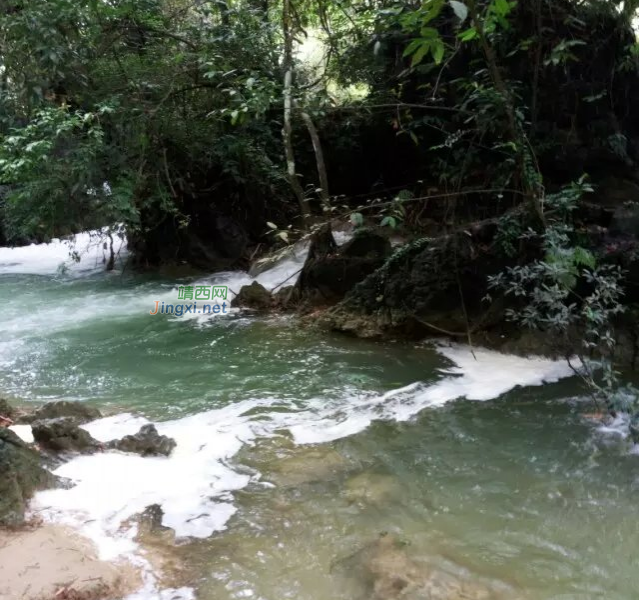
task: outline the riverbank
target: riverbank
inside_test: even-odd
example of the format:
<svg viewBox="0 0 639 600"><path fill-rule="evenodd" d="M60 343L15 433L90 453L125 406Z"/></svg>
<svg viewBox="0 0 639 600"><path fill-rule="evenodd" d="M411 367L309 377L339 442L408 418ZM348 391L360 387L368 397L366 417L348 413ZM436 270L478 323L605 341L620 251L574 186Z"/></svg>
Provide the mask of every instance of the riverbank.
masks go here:
<svg viewBox="0 0 639 600"><path fill-rule="evenodd" d="M0 600L117 600L139 589L143 583L139 570L127 561L107 562L98 559L95 545L72 529L58 525L41 523L34 520L18 530L0 529Z"/></svg>
<svg viewBox="0 0 639 600"><path fill-rule="evenodd" d="M91 540L101 560L139 560L144 582L127 600L286 598L350 600L357 598L396 600L396 581L414 596L425 595L424 586L437 585L437 600L485 594L491 599L550 600L559 597L598 597L603 588L610 600L631 600L637 581L633 550L639 521L633 485L637 461L630 441L582 417L592 407L565 362L519 358L452 343L435 345L411 340L367 340L301 327L288 315L239 311L203 319L148 314L157 299L176 300L181 285L227 285L235 291L254 280L246 273L223 273L195 279L83 270L39 272L36 259L49 251L45 246L32 249L24 263L7 265L0 288L5 314L0 323L0 388L29 408L62 399L78 401L109 416L82 424L97 450L52 464L55 474L75 484L37 492L28 509L47 523L67 527ZM137 434L147 424L177 443L169 456L144 457L107 447L110 441ZM270 290L302 268L307 247L257 277ZM29 443L30 423L17 430ZM139 520L144 512L152 529Z"/></svg>

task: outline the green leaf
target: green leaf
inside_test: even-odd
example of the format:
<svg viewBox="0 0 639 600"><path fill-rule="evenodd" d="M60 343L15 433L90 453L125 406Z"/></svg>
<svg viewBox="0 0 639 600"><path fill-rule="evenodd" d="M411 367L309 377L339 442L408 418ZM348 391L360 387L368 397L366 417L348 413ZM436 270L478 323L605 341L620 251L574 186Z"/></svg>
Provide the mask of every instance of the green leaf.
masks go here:
<svg viewBox="0 0 639 600"><path fill-rule="evenodd" d="M277 230L279 228L275 224L271 222L268 222L266 223L269 228L273 230Z"/></svg>
<svg viewBox="0 0 639 600"><path fill-rule="evenodd" d="M508 14L511 10L511 5L508 0L495 0L493 5L493 9L497 15L502 16L502 17Z"/></svg>
<svg viewBox="0 0 639 600"><path fill-rule="evenodd" d="M468 16L468 7L462 2L455 0L449 0L449 3L455 14L459 19L462 24L467 18Z"/></svg>
<svg viewBox="0 0 639 600"><path fill-rule="evenodd" d="M382 227L388 226L392 228L393 229L395 229L397 225L397 219L391 216L387 216L382 219L382 220L380 224Z"/></svg>
<svg viewBox="0 0 639 600"><path fill-rule="evenodd" d="M439 36L437 29L430 27L425 27L421 29L420 34L424 39L429 40L433 40L438 38Z"/></svg>
<svg viewBox="0 0 639 600"><path fill-rule="evenodd" d="M471 41L477 37L477 32L474 26L464 31L459 34L459 37L461 41L466 42Z"/></svg>
<svg viewBox="0 0 639 600"><path fill-rule="evenodd" d="M581 247L578 246L574 248L573 259L574 263L578 266L584 266L593 269L596 267L596 260L593 254L589 251Z"/></svg>
<svg viewBox="0 0 639 600"><path fill-rule="evenodd" d="M360 227L363 225L364 221L363 215L360 213L352 213L350 217L350 220L352 224L356 227Z"/></svg>
<svg viewBox="0 0 639 600"><path fill-rule="evenodd" d="M406 48L403 54L403 58L411 55L422 45L423 41L422 39L416 38L418 39L413 39Z"/></svg>
<svg viewBox="0 0 639 600"><path fill-rule="evenodd" d="M437 65L441 64L444 56L445 50L444 44L441 40L437 40L437 42L433 44L432 52L434 60Z"/></svg>
<svg viewBox="0 0 639 600"><path fill-rule="evenodd" d="M412 60L411 64L413 67L419 64L430 50L430 43L424 40L422 44L419 48L414 54Z"/></svg>

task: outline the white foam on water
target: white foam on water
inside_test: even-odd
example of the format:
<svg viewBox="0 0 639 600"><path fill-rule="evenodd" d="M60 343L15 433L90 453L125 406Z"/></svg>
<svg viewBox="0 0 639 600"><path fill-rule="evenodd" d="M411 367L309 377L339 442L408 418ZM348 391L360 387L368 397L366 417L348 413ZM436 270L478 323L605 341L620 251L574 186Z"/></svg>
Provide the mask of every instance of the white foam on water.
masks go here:
<svg viewBox="0 0 639 600"><path fill-rule="evenodd" d="M104 267L110 256L110 250L104 247L108 228L85 232L71 236L65 239L54 239L50 243L11 248L5 247L0 247L0 274L28 274L47 275L54 274L64 267L67 273L82 274L104 270ZM126 238L121 234L113 233L113 248L119 262L126 254ZM77 262L71 255L73 251L81 259Z"/></svg>
<svg viewBox="0 0 639 600"><path fill-rule="evenodd" d="M199 308L206 304L215 304L222 305L225 301L227 305L227 314L239 314L240 309L230 308L230 303L243 286L257 282L270 291L295 284L307 258L311 243L305 240L292 245L285 256L279 260L270 268L253 277L246 272L238 271L217 273L189 284L193 286L204 285L220 285L229 287L229 294L227 299L216 298L209 301L199 301ZM173 318L188 321L195 321L202 324L220 316L212 313L200 313L190 312ZM336 231L333 235L337 245L342 246L354 236L351 231ZM177 287L173 299L177 298Z"/></svg>
<svg viewBox="0 0 639 600"><path fill-rule="evenodd" d="M0 366L7 369L19 354L30 349L26 341L30 334L37 335L81 327L88 321L106 318L115 318L137 310L142 311L148 304L132 293L120 289L115 293L106 291L78 294L73 297L65 297L63 303L57 295L47 296L48 288L41 289L35 282L23 293L21 289L18 301L4 302L3 317L0 321ZM105 228L77 234L66 239L54 239L51 243L12 248L0 247L0 275L31 275L47 277L46 285L59 285L72 280L103 272L110 255L110 249L104 247L109 229ZM126 238L111 228L117 268L121 266L127 254ZM72 252L78 259L73 259Z"/></svg>
<svg viewBox="0 0 639 600"><path fill-rule="evenodd" d="M8 428L12 431L26 443L31 444L35 442L33 435L32 430L30 425L13 425Z"/></svg>
<svg viewBox="0 0 639 600"><path fill-rule="evenodd" d="M158 431L175 439L178 445L169 458L145 458L113 451L74 458L54 472L72 480L76 486L69 489L48 490L37 494L31 508L45 518L73 526L96 542L101 559L112 559L119 556L130 556L143 567L134 538L136 530L130 519L152 504L160 504L164 512L163 524L174 529L178 537L206 537L225 528L236 510L232 494L261 477L236 471L230 462L244 445L253 443L257 438L275 436L288 429L297 444L323 443L358 433L378 419L406 421L427 407L435 407L456 399L485 400L495 398L517 386L533 386L573 375L567 364L539 358L520 358L477 348L473 354L466 346L439 346L439 351L453 363L452 367L442 370L442 379L432 384L417 382L381 395L352 393L340 399L316 398L302 406L292 401L268 399L252 399L178 420L157 424ZM136 432L149 421L143 417L124 414L98 420L84 427L97 439L105 441ZM163 597L149 571L144 589L126 600L156 600ZM177 598L189 599L191 590L173 590Z"/></svg>
<svg viewBox="0 0 639 600"><path fill-rule="evenodd" d="M0 323L0 365L6 367L12 363L23 343L24 335L78 329L95 320L125 319L137 315L147 315L156 309L156 302L167 305L190 304L191 300L178 300L178 285L150 284L133 288L109 288L64 298L64 303L48 302L37 293L25 297L23 302L9 307ZM66 278L77 279L103 272L109 252L104 246L106 229L80 233L65 240L54 240L50 243L13 248L0 248L0 274L57 275L63 265ZM301 242L294 245L286 258L277 262L275 266L254 278L241 271L217 273L182 285L226 285L229 289L228 299L197 300L197 307L227 303L227 315L240 313L239 309L231 308L230 303L241 287L256 281L271 290L282 285L294 285L308 254L310 242ZM153 315L155 319L167 318L204 324L224 315L210 312L204 313L189 312L182 315ZM119 255L120 265L127 254L126 239L121 235L113 234L115 253ZM336 242L341 245L353 237L350 232L335 232ZM77 263L69 254L76 251L81 260Z"/></svg>
<svg viewBox="0 0 639 600"><path fill-rule="evenodd" d="M387 393L378 397L368 398L351 404L348 411L318 418L312 422L294 426L290 429L297 444L321 443L335 440L362 430L374 420L407 421L426 408L440 406L455 399L464 398L477 401L494 399L517 387L537 386L575 375L565 361L555 361L538 357L524 358L483 349L471 349L461 345L439 345L438 351L454 363L453 367L440 371L448 376L431 385L417 383Z"/></svg>

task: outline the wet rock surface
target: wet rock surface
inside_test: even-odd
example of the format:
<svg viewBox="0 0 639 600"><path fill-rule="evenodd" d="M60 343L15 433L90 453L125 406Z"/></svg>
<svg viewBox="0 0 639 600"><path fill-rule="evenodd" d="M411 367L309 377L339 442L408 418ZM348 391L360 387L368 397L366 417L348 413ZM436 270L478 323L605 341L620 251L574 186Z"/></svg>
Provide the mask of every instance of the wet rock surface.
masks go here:
<svg viewBox="0 0 639 600"><path fill-rule="evenodd" d="M270 292L263 286L256 281L251 284L242 287L235 298L231 302L232 307L244 308L259 311L267 311L271 308L272 302L272 297Z"/></svg>
<svg viewBox="0 0 639 600"><path fill-rule="evenodd" d="M360 579L365 590L360 600L496 600L505 597L499 592L493 591L481 584L463 580L414 559L410 555L409 546L399 540L392 534L382 533L380 537L351 556L337 563L333 570Z"/></svg>
<svg viewBox="0 0 639 600"><path fill-rule="evenodd" d="M237 457L238 464L262 474L265 481L271 482L279 487L290 488L322 481L327 481L342 473L347 467L347 460L339 452L327 445L312 445L298 446L285 437L260 440L259 445L259 451L245 449Z"/></svg>
<svg viewBox="0 0 639 600"><path fill-rule="evenodd" d="M299 304L300 296L298 288L296 286L290 285L291 286L286 286L277 291L273 295L273 304L276 309L281 310L290 310L295 308Z"/></svg>
<svg viewBox="0 0 639 600"><path fill-rule="evenodd" d="M144 457L151 456L169 456L172 451L176 446L175 440L166 436L159 434L154 424L147 424L142 427L139 432L133 435L128 435L119 440L114 440L106 444L107 448L126 452L139 454Z"/></svg>
<svg viewBox="0 0 639 600"><path fill-rule="evenodd" d="M47 403L37 409L32 413L21 418L19 422L26 423L33 423L37 421L43 421L51 419L66 418L70 419L78 426L103 417L98 409L83 402L71 401L63 401L65 400Z"/></svg>
<svg viewBox="0 0 639 600"><path fill-rule="evenodd" d="M358 231L353 238L338 249L329 225L325 225L313 236L308 256L297 283L300 297L306 304L319 305L339 301L359 283L383 265L386 259L391 253L391 245L388 239L371 230Z"/></svg>
<svg viewBox="0 0 639 600"><path fill-rule="evenodd" d="M34 440L43 450L56 453L67 453L76 452L86 454L90 454L100 450L103 446L100 442L95 439L85 430L78 426L74 417L63 417L62 418L50 419L42 421L38 421L32 424L32 429Z"/></svg>
<svg viewBox="0 0 639 600"><path fill-rule="evenodd" d="M383 507L400 498L401 494L401 487L395 476L365 472L348 479L344 485L343 491L343 495L349 503L365 506Z"/></svg>
<svg viewBox="0 0 639 600"><path fill-rule="evenodd" d="M6 399L0 398L0 416L11 420L15 420L18 415L18 412Z"/></svg>
<svg viewBox="0 0 639 600"><path fill-rule="evenodd" d="M462 336L467 330L486 325L490 322L504 320L497 304L488 310L484 299L488 291L488 276L500 273L509 265L509 259L501 250L496 240L495 222L488 220L472 228L436 238L422 238L400 248L378 269L352 290L343 301L325 314L319 323L328 328L370 337L388 332L406 333L419 336L451 334Z"/></svg>
<svg viewBox="0 0 639 600"><path fill-rule="evenodd" d="M40 456L13 432L5 428L0 428L0 525L13 526L24 524L26 504L35 491L56 485L57 481L56 477L40 465Z"/></svg>
<svg viewBox="0 0 639 600"><path fill-rule="evenodd" d="M330 448L317 446L301 448L289 456L279 458L272 466L268 475L268 479L273 479L276 484L287 487L301 485L329 479L346 466L346 461L338 452Z"/></svg>

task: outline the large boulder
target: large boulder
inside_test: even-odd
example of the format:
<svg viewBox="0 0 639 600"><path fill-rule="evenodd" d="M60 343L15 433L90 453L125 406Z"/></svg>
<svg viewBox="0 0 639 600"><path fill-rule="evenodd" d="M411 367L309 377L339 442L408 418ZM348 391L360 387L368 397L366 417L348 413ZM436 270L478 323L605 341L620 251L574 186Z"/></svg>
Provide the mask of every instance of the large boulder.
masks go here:
<svg viewBox="0 0 639 600"><path fill-rule="evenodd" d="M89 405L84 402L72 401L56 401L47 403L40 407L31 414L20 419L21 422L30 423L51 419L66 418L71 419L77 426L101 418L102 415L98 409Z"/></svg>
<svg viewBox="0 0 639 600"><path fill-rule="evenodd" d="M103 444L96 440L85 430L79 427L73 418L69 417L50 419L33 423L32 428L34 440L41 449L55 453L60 453L77 452L85 454L90 454L100 450Z"/></svg>
<svg viewBox="0 0 639 600"><path fill-rule="evenodd" d="M15 408L9 404L9 403L6 399L0 398L0 416L11 420L15 420L18 414Z"/></svg>
<svg viewBox="0 0 639 600"><path fill-rule="evenodd" d="M468 330L493 321L500 321L503 316L497 303L489 304L483 300L489 291L488 277L501 272L513 262L500 245L496 235L497 229L494 222L488 221L471 228L436 238L424 238L407 244L399 249L378 269L350 291L343 301L320 318L320 324L328 328L367 337L373 337L391 332L420 336L429 333L434 335L451 334L462 337Z"/></svg>
<svg viewBox="0 0 639 600"><path fill-rule="evenodd" d="M313 236L308 256L297 283L297 287L302 301L312 305L329 304L340 300L359 283L383 265L391 253L391 245L388 239L372 230L359 230L350 241L338 248L329 225L324 225Z"/></svg>
<svg viewBox="0 0 639 600"><path fill-rule="evenodd" d="M143 426L137 434L126 436L119 440L110 441L107 445L108 448L118 450L123 452L136 453L144 457L149 456L169 456L172 451L176 446L175 440L167 436L160 435L153 424L148 424Z"/></svg>
<svg viewBox="0 0 639 600"><path fill-rule="evenodd" d="M0 525L7 526L16 526L24 523L26 504L35 491L55 485L57 479L52 474L41 466L38 454L18 437L15 433L5 428L0 428Z"/></svg>
<svg viewBox="0 0 639 600"><path fill-rule="evenodd" d="M231 301L231 306L249 309L262 312L270 309L272 304L272 295L267 289L256 281L251 284L242 287L235 298Z"/></svg>

